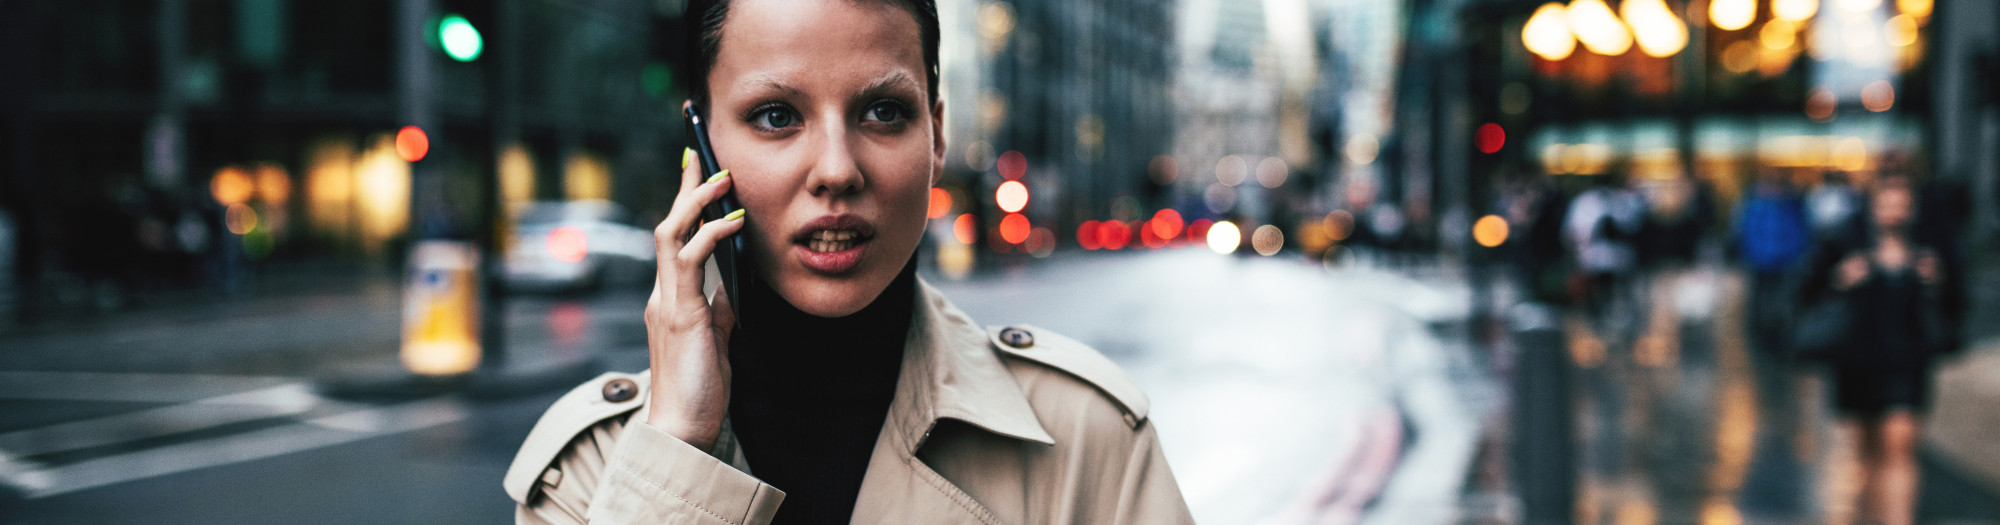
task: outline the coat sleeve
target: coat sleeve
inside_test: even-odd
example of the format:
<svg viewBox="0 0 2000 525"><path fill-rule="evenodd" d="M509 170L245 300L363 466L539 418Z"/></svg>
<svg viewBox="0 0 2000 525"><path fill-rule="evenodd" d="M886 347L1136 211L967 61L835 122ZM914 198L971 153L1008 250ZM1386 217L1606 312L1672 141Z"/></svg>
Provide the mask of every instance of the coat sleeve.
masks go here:
<svg viewBox="0 0 2000 525"><path fill-rule="evenodd" d="M1138 432L1124 467L1122 487L1114 523L1127 524L1192 524L1194 521L1161 449L1152 424L1148 421Z"/></svg>
<svg viewBox="0 0 2000 525"><path fill-rule="evenodd" d="M749 475L740 454L726 424L716 450L704 452L643 422L646 374L608 373L579 386L555 402L530 431L503 480L502 486L517 505L516 522L524 524L640 523L709 524L762 524L770 521L785 494ZM617 381L639 386L639 392L615 400L603 391Z"/></svg>
<svg viewBox="0 0 2000 525"><path fill-rule="evenodd" d="M517 507L517 524L583 524L669 523L678 524L769 524L785 494L713 456L644 423L628 423L622 420L603 421L576 437L547 470L560 474L545 475L538 491Z"/></svg>

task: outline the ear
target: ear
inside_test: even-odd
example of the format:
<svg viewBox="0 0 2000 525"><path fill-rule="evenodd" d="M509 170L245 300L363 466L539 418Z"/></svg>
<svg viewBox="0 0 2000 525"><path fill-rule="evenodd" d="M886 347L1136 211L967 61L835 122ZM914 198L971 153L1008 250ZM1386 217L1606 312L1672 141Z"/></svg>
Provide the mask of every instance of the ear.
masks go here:
<svg viewBox="0 0 2000 525"><path fill-rule="evenodd" d="M947 145L945 134L945 103L941 93L939 97L933 104L931 115L931 125L933 132L933 168L930 175L930 186L935 188L940 181L945 165Z"/></svg>

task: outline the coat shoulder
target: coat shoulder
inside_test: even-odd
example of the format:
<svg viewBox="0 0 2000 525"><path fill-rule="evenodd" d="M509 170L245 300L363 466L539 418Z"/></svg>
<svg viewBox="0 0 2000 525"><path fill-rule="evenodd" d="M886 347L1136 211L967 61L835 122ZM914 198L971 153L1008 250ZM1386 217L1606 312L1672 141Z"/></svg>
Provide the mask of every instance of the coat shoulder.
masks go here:
<svg viewBox="0 0 2000 525"><path fill-rule="evenodd" d="M1025 367L1010 363L1009 367L1033 398L1042 397L1034 391L1046 391L1059 397L1076 394L1100 396L1115 405L1122 414L1126 423L1135 429L1144 424L1148 417L1149 400L1135 382L1116 364L1088 345L1049 330L1029 325L987 326L986 333L989 344L1006 361L1033 364ZM1028 375L1048 375L1054 371L1061 379L1054 381L1043 381Z"/></svg>
<svg viewBox="0 0 2000 525"><path fill-rule="evenodd" d="M572 389L552 404L531 430L503 478L503 484L508 495L518 503L525 504L548 469L569 446L574 439L607 420L629 416L644 404L647 397L645 391L649 383L647 373L629 373L607 372Z"/></svg>

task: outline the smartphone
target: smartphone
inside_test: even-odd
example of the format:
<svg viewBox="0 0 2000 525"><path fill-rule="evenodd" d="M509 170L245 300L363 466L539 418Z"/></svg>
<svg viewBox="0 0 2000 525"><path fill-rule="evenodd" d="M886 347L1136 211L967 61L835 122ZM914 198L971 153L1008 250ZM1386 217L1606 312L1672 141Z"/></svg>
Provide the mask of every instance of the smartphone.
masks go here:
<svg viewBox="0 0 2000 525"><path fill-rule="evenodd" d="M733 309L740 314L744 307L739 294L739 269L747 252L743 234L740 232L722 240L716 247L714 254L723 287ZM721 170L715 156L702 112L691 103L684 106L683 111L688 123L701 170L701 178L705 180ZM741 208L732 190L703 208L702 217L704 221L716 221Z"/></svg>

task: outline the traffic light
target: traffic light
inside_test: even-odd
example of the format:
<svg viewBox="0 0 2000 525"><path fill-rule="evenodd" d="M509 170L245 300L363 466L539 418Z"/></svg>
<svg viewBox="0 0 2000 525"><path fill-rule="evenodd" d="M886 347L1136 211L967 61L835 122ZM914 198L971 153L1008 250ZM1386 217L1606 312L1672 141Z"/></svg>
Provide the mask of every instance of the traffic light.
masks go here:
<svg viewBox="0 0 2000 525"><path fill-rule="evenodd" d="M437 39L448 56L460 62L469 62L478 58L483 50L483 39L479 31L464 17L458 14L450 14L441 19L437 28Z"/></svg>

